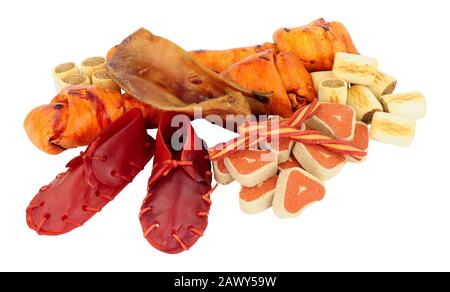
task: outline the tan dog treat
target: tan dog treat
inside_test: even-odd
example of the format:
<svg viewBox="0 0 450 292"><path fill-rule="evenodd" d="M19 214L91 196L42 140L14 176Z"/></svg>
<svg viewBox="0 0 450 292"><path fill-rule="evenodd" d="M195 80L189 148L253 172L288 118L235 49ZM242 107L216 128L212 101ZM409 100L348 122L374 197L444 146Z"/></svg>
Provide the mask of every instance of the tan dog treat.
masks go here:
<svg viewBox="0 0 450 292"><path fill-rule="evenodd" d="M317 94L319 91L320 85L323 80L333 78L333 76L332 71L320 71L316 72L310 73L313 83L314 88Z"/></svg>
<svg viewBox="0 0 450 292"><path fill-rule="evenodd" d="M293 168L282 171L279 176L272 205L274 213L281 218L290 218L298 216L307 206L317 201L322 200L325 194L325 188L320 180L307 172L299 168Z"/></svg>
<svg viewBox="0 0 450 292"><path fill-rule="evenodd" d="M293 155L302 166L307 171L321 180L325 181L333 177L338 174L345 164L346 160L344 156L337 154L326 149L321 146L315 145L307 145L299 143L296 143L293 149Z"/></svg>
<svg viewBox="0 0 450 292"><path fill-rule="evenodd" d="M352 146L354 146L364 151L368 151L369 141L369 131L368 127L365 123L357 121L355 125L354 139L351 142ZM364 161L365 160L367 156L362 160L361 161L357 160L352 157L348 155L345 155L347 161L355 163L360 163Z"/></svg>
<svg viewBox="0 0 450 292"><path fill-rule="evenodd" d="M373 114L378 111L383 111L382 105L375 96L366 86L358 85L353 85L348 91L347 101L347 105L351 106L355 110L356 114L356 119L365 123L370 124L372 120Z"/></svg>
<svg viewBox="0 0 450 292"><path fill-rule="evenodd" d="M346 105L330 103L321 103L317 114L312 117L306 122L307 126L320 131L327 135L331 136L337 139L348 141L353 139L354 127L356 119L355 112L352 107Z"/></svg>
<svg viewBox="0 0 450 292"><path fill-rule="evenodd" d="M235 180L234 179L229 172L224 163L224 160L220 160L216 161L213 161L214 179L220 184L225 185L230 183Z"/></svg>
<svg viewBox="0 0 450 292"><path fill-rule="evenodd" d="M395 89L397 84L397 80L383 72L379 71L375 74L375 82L371 85L367 86L377 98L379 98L383 95L385 95L393 93Z"/></svg>
<svg viewBox="0 0 450 292"><path fill-rule="evenodd" d="M287 169L294 168L303 168L300 164L295 158L293 155L291 155L286 162L282 163L281 162L278 166L278 171L280 172Z"/></svg>
<svg viewBox="0 0 450 292"><path fill-rule="evenodd" d="M335 57L333 69L333 77L336 78L342 79L352 84L367 85L372 85L375 81L377 70L378 65L376 60L372 58L354 54L341 53L337 53Z"/></svg>
<svg viewBox="0 0 450 292"><path fill-rule="evenodd" d="M425 98L423 94L419 92L411 92L409 93L400 93L396 94L384 95L380 98L382 105L385 111L394 114L415 119L419 119L425 116L427 107Z"/></svg>
<svg viewBox="0 0 450 292"><path fill-rule="evenodd" d="M319 87L318 98L319 102L326 102L333 103L346 104L347 98L347 91L348 85L346 81L339 79L333 78L329 78L331 79L326 79L322 81Z"/></svg>
<svg viewBox="0 0 450 292"><path fill-rule="evenodd" d="M370 137L375 140L385 143L400 146L405 147L409 146L412 142L415 132L415 127L416 123L414 119L409 118L396 115L390 113L376 112L373 118L372 125L370 131Z"/></svg>
<svg viewBox="0 0 450 292"><path fill-rule="evenodd" d="M88 85L90 84L90 80L89 79L86 75L78 74L76 75L72 75L65 77L60 80L60 88L63 89L69 86L76 85Z"/></svg>
<svg viewBox="0 0 450 292"><path fill-rule="evenodd" d="M277 158L275 154L270 151L266 150L257 151L253 150L242 150L224 159L224 162L226 167L234 179L235 179L242 185L246 187L254 187L275 175L276 175L278 167Z"/></svg>
<svg viewBox="0 0 450 292"><path fill-rule="evenodd" d="M58 65L52 69L52 76L53 78L56 91L58 92L62 90L64 85L63 84L61 80L63 78L73 75L78 75L80 74L80 70L75 63L71 62L67 62L69 63L64 63Z"/></svg>
<svg viewBox="0 0 450 292"><path fill-rule="evenodd" d="M240 202L240 207L242 211L248 214L256 214L262 212L267 209L271 207L274 195L278 177L276 175L253 188L241 187L240 196L239 194Z"/></svg>
<svg viewBox="0 0 450 292"><path fill-rule="evenodd" d="M101 70L94 72L92 75L92 84L108 90L115 90L120 91L120 87L112 80L107 70Z"/></svg>
<svg viewBox="0 0 450 292"><path fill-rule="evenodd" d="M98 56L94 57L91 57L86 59L82 61L81 66L81 70L82 74L84 74L91 78L94 72L106 69L106 58Z"/></svg>
<svg viewBox="0 0 450 292"><path fill-rule="evenodd" d="M270 142L263 142L261 146L262 146L263 149L272 151L276 156L277 154L278 162L278 163L282 163L287 161L289 159L294 143L292 140L286 139L277 139Z"/></svg>

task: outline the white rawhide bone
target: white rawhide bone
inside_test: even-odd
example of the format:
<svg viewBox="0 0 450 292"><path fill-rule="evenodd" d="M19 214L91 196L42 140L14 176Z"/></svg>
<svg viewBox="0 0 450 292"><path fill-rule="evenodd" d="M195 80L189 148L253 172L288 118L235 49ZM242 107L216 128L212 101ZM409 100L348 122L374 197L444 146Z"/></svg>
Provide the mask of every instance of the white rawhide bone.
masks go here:
<svg viewBox="0 0 450 292"><path fill-rule="evenodd" d="M371 85L374 83L378 65L376 60L372 58L354 54L340 53L336 53L333 69L333 77L337 78L342 79L352 84L367 85Z"/></svg>
<svg viewBox="0 0 450 292"><path fill-rule="evenodd" d="M415 133L415 129L416 121L413 119L389 113L380 112L376 112L373 117L372 125L370 131L370 137L375 140L385 143L400 146L405 147L409 146L412 142Z"/></svg>
<svg viewBox="0 0 450 292"><path fill-rule="evenodd" d="M62 78L60 82L60 88L62 89L72 85L88 85L90 84L90 80L86 75L80 74L76 74L78 75L72 75Z"/></svg>
<svg viewBox="0 0 450 292"><path fill-rule="evenodd" d="M310 73L313 83L314 88L317 94L319 91L320 83L324 80L326 79L333 78L333 76L332 71L320 71L316 72Z"/></svg>
<svg viewBox="0 0 450 292"><path fill-rule="evenodd" d="M318 100L321 102L337 103L342 104L346 104L347 96L347 90L348 86L347 82L341 79L334 78L330 78L324 80L320 83L318 95Z"/></svg>
<svg viewBox="0 0 450 292"><path fill-rule="evenodd" d="M91 57L84 60L81 64L81 72L86 75L90 78L91 78L93 73L101 70L106 69L106 59L103 57L95 56L97 57Z"/></svg>
<svg viewBox="0 0 450 292"><path fill-rule="evenodd" d="M92 84L105 89L111 90L115 90L120 91L120 87L112 80L107 70L99 70L101 71L97 71L92 74Z"/></svg>
<svg viewBox="0 0 450 292"><path fill-rule="evenodd" d="M383 111L383 108L381 104L372 92L366 86L358 85L354 85L348 90L347 101L347 105L351 106L355 110L356 114L356 119L370 125L373 115L376 111Z"/></svg>
<svg viewBox="0 0 450 292"><path fill-rule="evenodd" d="M390 94L394 92L395 89L397 84L397 80L394 78L383 72L379 71L377 71L375 75L375 82L371 85L368 86L369 88L376 97L379 98L384 95Z"/></svg>
<svg viewBox="0 0 450 292"><path fill-rule="evenodd" d="M412 92L408 93L401 93L397 94L385 95L380 98L381 103L385 111L390 113L407 117L414 119L419 119L424 117L426 112L427 105L426 104L426 100L423 94L419 92Z"/></svg>
<svg viewBox="0 0 450 292"><path fill-rule="evenodd" d="M52 76L53 78L56 91L59 92L62 88L63 90L63 84L61 81L61 79L72 75L76 75L80 74L80 70L75 63L71 62L67 62L69 63L64 63L58 65L52 69Z"/></svg>

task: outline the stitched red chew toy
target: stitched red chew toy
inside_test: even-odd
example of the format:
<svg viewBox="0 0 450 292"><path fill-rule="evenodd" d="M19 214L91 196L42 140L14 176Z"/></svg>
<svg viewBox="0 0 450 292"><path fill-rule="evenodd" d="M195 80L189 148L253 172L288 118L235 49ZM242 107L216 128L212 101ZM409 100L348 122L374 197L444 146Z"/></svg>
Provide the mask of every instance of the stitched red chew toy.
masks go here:
<svg viewBox="0 0 450 292"><path fill-rule="evenodd" d="M48 185L41 188L39 192L31 201L26 211L27 224L41 235L58 235L66 233L83 224L98 212L118 194L144 167L154 154L154 140L147 135L144 119L140 110L132 109L102 131L100 135L87 147L86 151L73 159L67 164L68 170L58 175L54 181Z"/></svg>
<svg viewBox="0 0 450 292"><path fill-rule="evenodd" d="M208 153L201 140L194 131L187 116L177 115L175 120L173 113L168 113L161 118L156 140L156 151L152 173L148 183L148 193L141 207L140 219L145 238L157 249L167 253L175 254L186 250L193 245L203 233L208 223L208 215L211 203L210 195L213 190L211 186L212 175L211 170L211 164ZM175 149L180 137L184 137L183 141L179 143L179 148ZM179 124L173 123L178 119Z"/></svg>

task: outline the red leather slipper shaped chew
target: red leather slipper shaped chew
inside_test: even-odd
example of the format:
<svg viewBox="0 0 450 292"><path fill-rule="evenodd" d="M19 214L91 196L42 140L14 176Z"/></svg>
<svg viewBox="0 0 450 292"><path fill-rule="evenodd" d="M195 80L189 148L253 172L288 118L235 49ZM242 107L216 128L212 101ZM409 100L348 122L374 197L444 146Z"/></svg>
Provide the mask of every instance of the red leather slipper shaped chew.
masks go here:
<svg viewBox="0 0 450 292"><path fill-rule="evenodd" d="M42 235L58 235L66 233L82 225L98 212L118 194L144 167L154 154L154 140L147 135L144 119L140 110L132 109L103 130L97 138L87 147L86 151L73 159L67 164L68 170L57 176L55 180L48 185L41 188L39 192L32 200L26 211L26 217L29 227Z"/></svg>
<svg viewBox="0 0 450 292"><path fill-rule="evenodd" d="M212 191L211 186L211 165L207 151L201 140L195 133L187 116L168 113L161 118L156 140L156 151L153 169L148 185L148 193L141 208L140 220L145 237L153 247L164 252L173 254L182 252L192 246L203 233L207 226L211 201L209 197Z"/></svg>

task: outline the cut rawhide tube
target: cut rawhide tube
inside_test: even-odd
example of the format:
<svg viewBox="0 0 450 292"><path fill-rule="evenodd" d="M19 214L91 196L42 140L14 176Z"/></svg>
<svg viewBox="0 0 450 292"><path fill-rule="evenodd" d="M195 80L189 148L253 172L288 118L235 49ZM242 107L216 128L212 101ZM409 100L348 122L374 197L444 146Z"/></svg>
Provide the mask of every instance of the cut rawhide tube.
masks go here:
<svg viewBox="0 0 450 292"><path fill-rule="evenodd" d="M320 106L318 112L308 120L306 122L307 126L320 131L325 134L341 140L348 141L352 139L353 137L355 121L355 112L352 107L347 105L331 103L320 103Z"/></svg>
<svg viewBox="0 0 450 292"><path fill-rule="evenodd" d="M367 152L369 144L369 130L367 125L363 122L357 121L355 124L354 136L352 142L351 140L351 145L357 148ZM358 160L348 155L345 155L347 161L355 163L359 163L364 161L366 157L365 156L363 160Z"/></svg>
<svg viewBox="0 0 450 292"><path fill-rule="evenodd" d="M416 121L413 119L389 113L380 112L376 112L374 115L370 132L370 136L371 138L380 142L405 147L409 146L412 142L415 133L415 129Z"/></svg>
<svg viewBox="0 0 450 292"><path fill-rule="evenodd" d="M235 180L234 179L229 172L224 163L224 160L220 160L216 161L213 161L214 179L220 184L225 185L230 183Z"/></svg>
<svg viewBox="0 0 450 292"><path fill-rule="evenodd" d="M345 164L346 160L344 156L339 154L334 153L318 145L309 145L300 143L296 143L293 149L293 154L294 156L306 171L319 178L320 180L325 181L330 179L338 174Z"/></svg>
<svg viewBox="0 0 450 292"><path fill-rule="evenodd" d="M347 96L347 89L348 87L347 82L341 79L333 78L329 78L331 79L326 79L321 82L319 87L318 98L319 102L337 103L342 104L346 104Z"/></svg>
<svg viewBox="0 0 450 292"><path fill-rule="evenodd" d="M292 168L287 170L282 171L279 176L272 205L274 213L281 218L289 218L298 216L307 206L317 201L322 200L325 194L325 188L322 182L317 178L305 171L299 168Z"/></svg>
<svg viewBox="0 0 450 292"><path fill-rule="evenodd" d="M419 92L412 92L408 93L400 93L396 94L384 95L380 98L381 103L383 107L384 111L394 114L407 117L414 119L419 119L424 117L426 112L426 102L425 98L423 94Z"/></svg>
<svg viewBox="0 0 450 292"><path fill-rule="evenodd" d="M373 114L378 111L383 111L382 105L375 96L366 86L358 85L353 85L348 91L347 104L355 110L356 114L356 119L365 123L370 124L372 120Z"/></svg>
<svg viewBox="0 0 450 292"><path fill-rule="evenodd" d="M282 163L281 162L278 166L278 171L280 172L284 170L297 167L298 168L303 168L293 155L291 155L286 162Z"/></svg>
<svg viewBox="0 0 450 292"><path fill-rule="evenodd" d="M94 57L91 57L86 59L82 61L81 66L81 70L82 74L84 74L91 78L94 72L106 69L106 58L98 56Z"/></svg>
<svg viewBox="0 0 450 292"><path fill-rule="evenodd" d="M56 91L59 92L64 86L60 79L67 77L67 76L76 75L80 74L80 70L75 63L70 62L66 63L60 64L53 68L52 73L52 78L53 76Z"/></svg>
<svg viewBox="0 0 450 292"><path fill-rule="evenodd" d="M224 159L224 162L226 167L232 176L242 185L246 187L254 187L277 174L278 164L276 155L269 151L249 150L242 150Z"/></svg>
<svg viewBox="0 0 450 292"><path fill-rule="evenodd" d="M59 87L61 90L67 87L77 85L88 85L90 84L90 80L88 76L81 74L78 74L74 75L70 75L65 77L60 80L60 84Z"/></svg>
<svg viewBox="0 0 450 292"><path fill-rule="evenodd" d="M240 207L242 211L248 214L257 214L271 207L274 195L278 177L276 175L256 186L252 188L242 187L239 195L240 203Z"/></svg>
<svg viewBox="0 0 450 292"><path fill-rule="evenodd" d="M92 84L108 90L115 90L120 91L120 87L112 80L107 70L101 70L94 72L92 75Z"/></svg>
<svg viewBox="0 0 450 292"><path fill-rule="evenodd" d="M375 80L373 84L368 86L369 88L376 97L379 98L384 95L390 94L393 93L397 84L397 80L385 73L380 71L377 71L375 75Z"/></svg>
<svg viewBox="0 0 450 292"><path fill-rule="evenodd" d="M333 76L344 80L352 84L367 85L371 85L375 82L375 78L377 71L377 61L372 58L354 54L340 53L336 53L333 69Z"/></svg>
<svg viewBox="0 0 450 292"><path fill-rule="evenodd" d="M317 94L318 92L319 94L319 89L321 82L327 79L333 78L333 74L332 71L320 71L316 72L310 73L313 83L314 88Z"/></svg>

